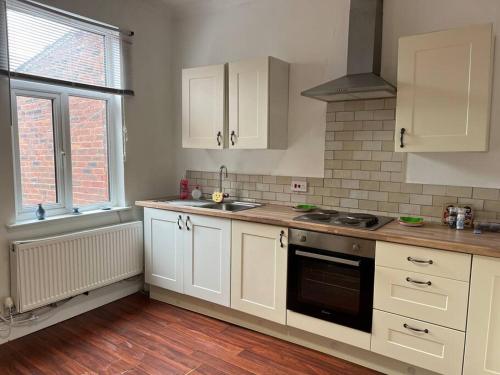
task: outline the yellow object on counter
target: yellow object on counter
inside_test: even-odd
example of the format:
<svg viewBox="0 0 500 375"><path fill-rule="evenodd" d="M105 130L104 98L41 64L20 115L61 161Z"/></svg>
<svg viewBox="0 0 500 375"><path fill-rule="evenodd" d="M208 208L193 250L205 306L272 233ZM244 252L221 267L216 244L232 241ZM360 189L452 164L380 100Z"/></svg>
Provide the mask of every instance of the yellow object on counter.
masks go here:
<svg viewBox="0 0 500 375"><path fill-rule="evenodd" d="M224 198L224 194L221 192L214 192L212 195L212 200L217 203L221 203L222 202Z"/></svg>

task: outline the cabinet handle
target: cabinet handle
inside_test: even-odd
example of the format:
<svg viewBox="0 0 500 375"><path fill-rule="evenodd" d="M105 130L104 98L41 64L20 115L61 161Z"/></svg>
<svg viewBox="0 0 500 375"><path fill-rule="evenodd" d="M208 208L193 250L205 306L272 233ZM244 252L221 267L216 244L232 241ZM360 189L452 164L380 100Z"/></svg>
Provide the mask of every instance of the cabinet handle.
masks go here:
<svg viewBox="0 0 500 375"><path fill-rule="evenodd" d="M231 130L230 138L232 146L236 145L235 144L235 140L234 139L236 136L234 129L232 132Z"/></svg>
<svg viewBox="0 0 500 375"><path fill-rule="evenodd" d="M192 229L189 227L190 217L188 216L187 215L186 224L186 229L189 231Z"/></svg>
<svg viewBox="0 0 500 375"><path fill-rule="evenodd" d="M285 234L286 233L282 230L281 229L280 236L280 247L282 248L284 247L283 238Z"/></svg>
<svg viewBox="0 0 500 375"><path fill-rule="evenodd" d="M222 135L220 130L219 132L218 132L216 137L218 146L221 146L221 141Z"/></svg>
<svg viewBox="0 0 500 375"><path fill-rule="evenodd" d="M400 148L404 148L405 147L404 142L404 135L406 131L406 129L405 128L401 128L400 131Z"/></svg>
<svg viewBox="0 0 500 375"><path fill-rule="evenodd" d="M180 222L182 222L182 218L181 215L179 215L177 221L177 223L179 230L182 230L182 226L181 226Z"/></svg>
<svg viewBox="0 0 500 375"><path fill-rule="evenodd" d="M407 277L406 280L408 282L416 284L423 285L431 286L432 284L432 282L430 281L425 281L427 282L422 281L414 280L409 277Z"/></svg>
<svg viewBox="0 0 500 375"><path fill-rule="evenodd" d="M431 265L433 264L433 260L424 260L413 258L409 256L408 255L407 260L410 262L422 264L427 264Z"/></svg>
<svg viewBox="0 0 500 375"><path fill-rule="evenodd" d="M428 334L429 332L429 330L427 329L421 329L412 327L405 323L404 322L403 327L407 329L415 332L419 332Z"/></svg>

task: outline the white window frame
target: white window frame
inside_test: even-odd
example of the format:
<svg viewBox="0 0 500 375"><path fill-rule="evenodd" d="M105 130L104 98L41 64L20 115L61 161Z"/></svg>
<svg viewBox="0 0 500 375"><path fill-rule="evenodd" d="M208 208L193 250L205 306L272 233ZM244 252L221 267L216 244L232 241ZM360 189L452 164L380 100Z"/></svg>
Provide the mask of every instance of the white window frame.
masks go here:
<svg viewBox="0 0 500 375"><path fill-rule="evenodd" d="M73 96L106 101L107 138L109 193L109 201L80 207L80 212L111 208L123 205L124 197L123 180L122 106L122 98L116 95L97 92L93 91L20 80L11 80L11 101L13 118L12 131L16 205L16 217L17 221L33 219L35 216L36 206L23 206L18 129L17 108L16 96L27 96L53 100L53 110L54 144L58 203L44 205L47 216L53 216L71 213L73 209L72 188L71 139L70 130L69 97Z"/></svg>

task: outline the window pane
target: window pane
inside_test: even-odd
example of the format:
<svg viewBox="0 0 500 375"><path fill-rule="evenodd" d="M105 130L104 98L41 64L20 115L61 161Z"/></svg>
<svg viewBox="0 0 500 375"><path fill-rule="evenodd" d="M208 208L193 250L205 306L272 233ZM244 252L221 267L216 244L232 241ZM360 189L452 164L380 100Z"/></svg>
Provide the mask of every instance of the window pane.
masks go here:
<svg viewBox="0 0 500 375"><path fill-rule="evenodd" d="M82 83L101 86L106 86L105 39L103 35L78 28L62 22L58 22L57 18L49 19L35 12L31 15L28 11L9 8L7 12L8 24L8 34L10 65L11 70L17 72Z"/></svg>
<svg viewBox="0 0 500 375"><path fill-rule="evenodd" d="M57 203L56 172L54 153L54 141L53 118L52 100L40 98L21 96L16 97L17 109L20 165L22 192L22 203L23 207L32 206L39 203L48 204Z"/></svg>
<svg viewBox="0 0 500 375"><path fill-rule="evenodd" d="M69 96L71 147L73 196L73 207L79 207L109 201L108 153L107 142L107 112L105 100Z"/></svg>

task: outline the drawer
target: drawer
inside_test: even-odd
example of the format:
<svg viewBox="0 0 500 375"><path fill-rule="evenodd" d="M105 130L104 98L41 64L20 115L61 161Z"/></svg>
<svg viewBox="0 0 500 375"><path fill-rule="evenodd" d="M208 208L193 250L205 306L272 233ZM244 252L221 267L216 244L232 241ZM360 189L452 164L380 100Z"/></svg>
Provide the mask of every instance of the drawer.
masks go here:
<svg viewBox="0 0 500 375"><path fill-rule="evenodd" d="M377 241L376 246L376 265L390 267L420 273L454 279L468 282L470 278L471 260L471 255L421 247Z"/></svg>
<svg viewBox="0 0 500 375"><path fill-rule="evenodd" d="M469 284L465 282L429 275L379 266L376 266L375 275L374 300L374 308L452 328L465 331L468 301Z"/></svg>
<svg viewBox="0 0 500 375"><path fill-rule="evenodd" d="M416 366L443 374L451 374L456 375L461 374L463 359L465 333L447 328L385 312L374 310L371 345L371 350L376 353L402 361Z"/></svg>

